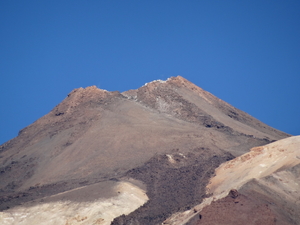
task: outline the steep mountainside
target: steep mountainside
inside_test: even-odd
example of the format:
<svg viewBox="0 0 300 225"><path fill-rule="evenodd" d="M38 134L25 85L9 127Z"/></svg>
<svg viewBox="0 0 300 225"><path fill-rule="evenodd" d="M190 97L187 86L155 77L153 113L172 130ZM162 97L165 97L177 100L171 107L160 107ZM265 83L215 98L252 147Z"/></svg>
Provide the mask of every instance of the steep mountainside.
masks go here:
<svg viewBox="0 0 300 225"><path fill-rule="evenodd" d="M140 198L139 202L144 205L130 214L130 211L114 210L120 212L108 218L102 216L114 209L103 209L97 216L81 215L88 224L92 224L90 218L94 219L95 224L109 224L111 220L119 215L128 214L115 219L114 224L127 224L131 223L138 224L159 224L174 212L187 209L199 204L206 195L205 188L216 167L222 163L245 153L252 147L263 145L290 136L272 128L205 91L180 76L170 78L166 81L153 81L136 90L127 91L123 93L106 91L93 87L75 89L58 105L49 113L21 131L17 137L0 146L0 209L7 213L16 209L19 204L31 205L40 204L46 201L54 203L61 200L55 197L61 193L75 193L67 200L75 204L92 201L85 189L92 185L101 184L109 190L114 190L125 182L129 185L137 185L136 182L143 182L137 186L144 186L139 193L146 191L148 198ZM64 224L73 215L69 213L63 221L50 220L55 224ZM101 200L110 198L100 191L99 195L92 198ZM115 190L112 196L119 195ZM18 220L12 215L13 220Z"/></svg>

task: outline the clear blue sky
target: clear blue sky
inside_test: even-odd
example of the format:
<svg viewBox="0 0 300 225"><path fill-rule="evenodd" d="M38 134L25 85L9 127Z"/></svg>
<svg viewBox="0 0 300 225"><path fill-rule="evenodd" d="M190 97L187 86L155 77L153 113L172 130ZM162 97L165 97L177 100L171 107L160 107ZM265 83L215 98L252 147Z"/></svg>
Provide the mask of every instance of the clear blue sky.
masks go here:
<svg viewBox="0 0 300 225"><path fill-rule="evenodd" d="M0 0L0 80L1 84L0 103L0 144L16 136L19 130L25 127L47 113L65 98L67 94L75 88L94 85L110 91L135 89L150 81L180 75L222 99L273 127L294 135L300 135L300 0L247 1L181 0L156 0L146 1L126 0L48 1Z"/></svg>

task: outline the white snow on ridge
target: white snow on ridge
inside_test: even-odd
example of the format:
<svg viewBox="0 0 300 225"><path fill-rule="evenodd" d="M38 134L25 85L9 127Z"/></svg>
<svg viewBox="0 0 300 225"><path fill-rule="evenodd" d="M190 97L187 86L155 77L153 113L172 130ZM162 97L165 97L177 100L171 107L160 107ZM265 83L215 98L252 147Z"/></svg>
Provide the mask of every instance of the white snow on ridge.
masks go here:
<svg viewBox="0 0 300 225"><path fill-rule="evenodd" d="M164 81L165 80L159 80L161 79L150 81L152 82L146 83L142 86L147 86L149 84L157 82L161 83L165 83L171 78L168 78L168 79Z"/></svg>

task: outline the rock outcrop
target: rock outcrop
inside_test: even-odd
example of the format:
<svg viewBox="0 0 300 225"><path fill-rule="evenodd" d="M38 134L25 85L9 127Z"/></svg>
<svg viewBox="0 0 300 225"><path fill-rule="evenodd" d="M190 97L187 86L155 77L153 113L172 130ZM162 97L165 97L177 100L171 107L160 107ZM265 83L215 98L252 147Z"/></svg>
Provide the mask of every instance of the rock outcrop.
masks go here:
<svg viewBox="0 0 300 225"><path fill-rule="evenodd" d="M164 224L188 224L192 225L203 224L216 224L214 225L239 224L299 224L300 218L299 209L300 211L300 136L296 136L280 140L267 145L253 148L248 153L224 163L217 168L215 172L215 176L211 178L207 187L207 192L212 195L207 197L202 203L196 206L191 210L177 214L165 221Z"/></svg>

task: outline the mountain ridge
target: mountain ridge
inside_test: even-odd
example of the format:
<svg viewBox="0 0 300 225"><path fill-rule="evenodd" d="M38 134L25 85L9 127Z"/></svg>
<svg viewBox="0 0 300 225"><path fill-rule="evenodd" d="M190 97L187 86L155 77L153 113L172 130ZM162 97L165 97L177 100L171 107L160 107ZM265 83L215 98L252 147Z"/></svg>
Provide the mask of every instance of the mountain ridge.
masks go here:
<svg viewBox="0 0 300 225"><path fill-rule="evenodd" d="M149 224L154 224L165 219L179 208L182 209L200 203L205 196L205 187L208 180L213 174L216 167L223 162L246 153L251 147L259 146L290 136L267 125L226 103L180 76L172 77L165 81L155 81L148 83L136 90L131 90L121 93L117 91L111 92L99 89L95 86L75 89L69 93L67 97L47 114L19 132L18 136L0 146L0 161L2 166L0 170L0 209L4 210L8 207L14 207L20 204L49 197L49 196L93 184L111 181L118 182L127 177L141 180L147 184L147 194L151 194L144 208L137 209L135 213L143 211L138 219ZM191 194L186 194L185 185L190 188L195 184L199 185L201 191L196 191ZM159 211L155 210L156 204L161 204L161 199L165 199L165 208ZM170 199L170 193L179 193L181 202ZM170 187L171 192L166 191L165 186ZM198 171L197 176L192 172L186 171ZM179 180L183 184L177 186ZM163 180L169 180L168 185ZM147 183L150 178L154 181ZM143 215L149 219L144 220Z"/></svg>

